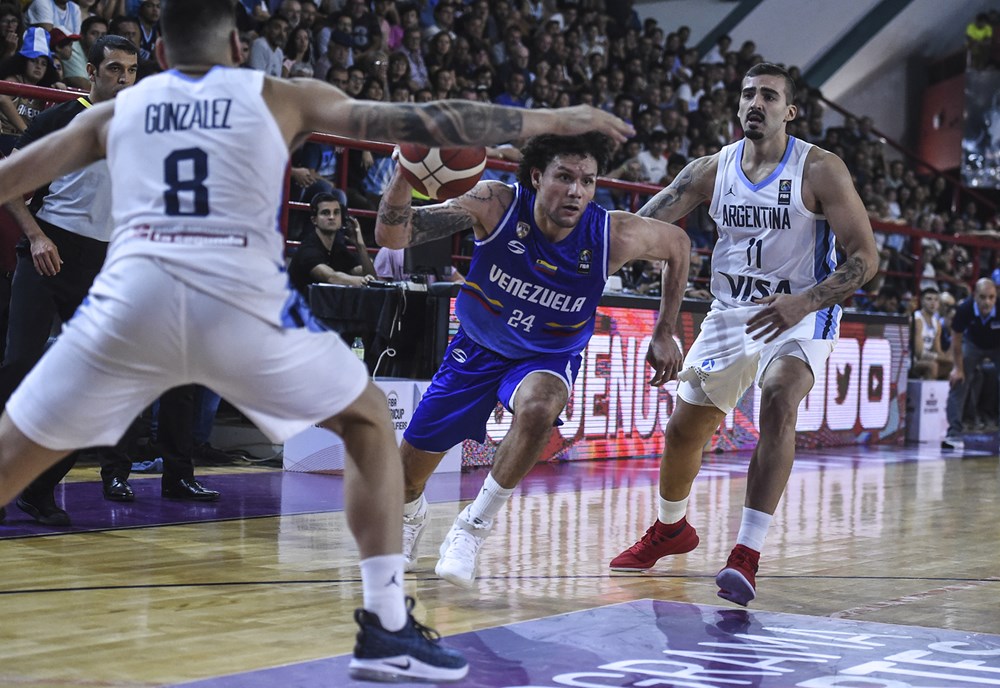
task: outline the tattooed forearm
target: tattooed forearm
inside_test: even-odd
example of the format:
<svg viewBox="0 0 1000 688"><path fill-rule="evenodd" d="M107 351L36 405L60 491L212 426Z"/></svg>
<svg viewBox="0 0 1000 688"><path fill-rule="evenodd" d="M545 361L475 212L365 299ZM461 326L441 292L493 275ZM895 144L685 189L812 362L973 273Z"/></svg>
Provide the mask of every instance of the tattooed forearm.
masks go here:
<svg viewBox="0 0 1000 688"><path fill-rule="evenodd" d="M696 194L694 186L709 160L705 158L700 158L687 165L669 185L654 196L638 211L638 215L649 217L668 222L675 222L685 216L702 198Z"/></svg>
<svg viewBox="0 0 1000 688"><path fill-rule="evenodd" d="M430 146L488 145L507 142L519 138L523 128L523 115L515 108L499 108L473 102L449 100L409 106L399 106L391 110L381 107L374 107L361 101L354 106L353 115L358 118L361 138L396 142L405 141Z"/></svg>
<svg viewBox="0 0 1000 688"><path fill-rule="evenodd" d="M411 246L446 237L461 231L472 228L474 219L463 209L440 206L432 210L423 211L419 208L415 209L410 240Z"/></svg>
<svg viewBox="0 0 1000 688"><path fill-rule="evenodd" d="M406 225L411 221L412 211L412 207L409 203L396 205L389 203L384 197L378 208L378 222L388 226Z"/></svg>
<svg viewBox="0 0 1000 688"><path fill-rule="evenodd" d="M834 305L842 303L850 296L856 292L866 280L869 271L863 259L858 256L851 256L824 280L811 289L807 293L810 297L815 311Z"/></svg>

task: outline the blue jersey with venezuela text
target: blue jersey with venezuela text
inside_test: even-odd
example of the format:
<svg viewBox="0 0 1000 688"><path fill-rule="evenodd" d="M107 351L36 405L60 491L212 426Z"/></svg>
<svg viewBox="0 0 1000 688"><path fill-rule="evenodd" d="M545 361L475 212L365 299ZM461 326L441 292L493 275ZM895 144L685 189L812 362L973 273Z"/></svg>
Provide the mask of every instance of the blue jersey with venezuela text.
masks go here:
<svg viewBox="0 0 1000 688"><path fill-rule="evenodd" d="M514 183L515 200L493 233L481 241L476 241L469 271L456 302L456 312L463 330L477 343L509 359L521 359L544 353L580 352L584 349L594 329L594 316L608 276L609 217L606 210L592 202L586 208L580 222L568 236L555 243L549 241L536 226L533 213L535 193Z"/></svg>

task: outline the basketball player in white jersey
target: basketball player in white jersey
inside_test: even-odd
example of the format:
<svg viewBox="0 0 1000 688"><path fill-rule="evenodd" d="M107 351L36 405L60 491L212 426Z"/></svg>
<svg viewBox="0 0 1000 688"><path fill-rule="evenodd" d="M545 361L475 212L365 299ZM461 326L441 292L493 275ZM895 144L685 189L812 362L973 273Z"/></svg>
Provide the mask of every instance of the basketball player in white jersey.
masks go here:
<svg viewBox="0 0 1000 688"><path fill-rule="evenodd" d="M104 267L85 301L58 340L11 398L0 421L0 504L5 504L43 470L76 447L114 444L140 409L171 387L201 382L232 402L277 443L317 422L343 437L350 457L345 472L346 514L360 551L364 605L355 616L361 628L350 670L355 677L385 680L457 681L469 671L465 658L434 640L434 634L414 620L402 588L402 466L384 397L339 336L318 326L283 270L283 239L277 223L289 153L314 130L355 138L438 145L495 144L551 131L573 134L597 128L620 142L634 133L630 126L609 114L588 107L529 111L462 101L446 101L419 105L355 101L339 90L318 80L275 80L255 71L238 69L240 46L232 0L169 0L162 10L163 41L157 45L157 59L170 70L142 81L120 101L98 105L0 165L0 203L105 156L111 172L114 231Z"/></svg>
<svg viewBox="0 0 1000 688"><path fill-rule="evenodd" d="M920 308L913 314L911 323L912 349L909 379L918 379L935 380L940 379L939 370L939 362L946 361L947 357L941 346L941 325L937 317L940 301L940 292L934 287L922 289L920 299Z"/></svg>
<svg viewBox="0 0 1000 688"><path fill-rule="evenodd" d="M707 200L720 234L712 256L712 307L682 366L676 407L668 422L660 470L658 519L640 540L611 561L612 570L646 570L663 556L689 552L698 545L698 536L685 517L692 482L700 470L703 447L752 383L761 388L759 441L750 461L743 515L734 550L716 579L720 597L745 606L756 594L755 576L766 532L786 484L794 458L797 409L818 376L825 374L825 363L838 337L841 303L876 273L878 256L869 220L844 163L835 155L787 135L784 126L795 117L794 84L782 67L765 63L752 67L744 77L738 115L746 137L715 154L692 161L669 186L655 195L638 213L673 223ZM845 260L837 267L834 239L844 251Z"/></svg>

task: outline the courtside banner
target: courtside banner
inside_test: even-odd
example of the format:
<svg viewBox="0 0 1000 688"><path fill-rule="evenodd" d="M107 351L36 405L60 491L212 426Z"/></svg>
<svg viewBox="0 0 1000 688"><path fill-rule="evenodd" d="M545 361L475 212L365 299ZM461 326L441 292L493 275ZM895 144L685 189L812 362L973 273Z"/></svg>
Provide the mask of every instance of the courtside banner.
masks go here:
<svg viewBox="0 0 1000 688"><path fill-rule="evenodd" d="M583 365L562 418L564 424L554 429L542 458L546 460L576 460L659 456L663 447L663 431L675 405L677 382L673 381L660 388L649 387L650 370L644 361L657 311L640 308L601 306L598 310L595 332L584 354ZM902 443L904 439L905 396L908 353L907 326L884 317L846 314L841 325L841 339L827 363L826 371L799 408L795 441L799 448L878 443ZM759 390L754 386L725 419L706 449L719 451L752 450L759 436ZM512 416L498 406L487 427L488 441L483 445L468 440L463 446L463 466L489 465L495 447L509 430ZM678 341L685 354L697 335L704 313L682 310ZM452 308L452 332L457 327Z"/></svg>

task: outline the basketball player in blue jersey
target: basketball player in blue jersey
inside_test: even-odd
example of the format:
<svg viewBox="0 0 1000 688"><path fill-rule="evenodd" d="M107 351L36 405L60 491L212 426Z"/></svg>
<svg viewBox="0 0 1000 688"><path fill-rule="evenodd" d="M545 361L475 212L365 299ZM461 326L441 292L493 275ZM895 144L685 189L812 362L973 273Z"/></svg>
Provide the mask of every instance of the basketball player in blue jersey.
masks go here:
<svg viewBox="0 0 1000 688"><path fill-rule="evenodd" d="M526 142L514 185L482 180L466 194L437 205L410 207L411 187L397 170L382 198L376 222L376 238L383 246L402 248L471 228L475 239L470 268L455 304L460 326L404 434L402 449L405 475L404 548L408 571L416 567L418 542L426 522L425 484L447 450L465 439L485 440L487 420L499 401L514 414L510 430L496 449L493 465L477 498L458 515L441 548L435 572L447 581L469 589L475 586L480 551L495 519L517 485L540 458L581 366L582 352L594 331L595 313L608 276L635 259L665 261L660 310L650 346L654 385L675 377L682 356L672 336L687 279L690 245L686 232L675 226L621 211L608 212L593 201L598 176L607 170L613 143L599 131L580 136L542 135Z"/></svg>
<svg viewBox="0 0 1000 688"><path fill-rule="evenodd" d="M135 414L167 389L197 382L219 392L277 442L317 423L343 436L350 458L345 469L346 517L360 549L364 606L354 615L360 626L351 675L367 679L446 681L462 679L469 669L465 658L435 641L435 634L411 617L412 601L404 597L401 541L402 469L384 394L371 383L362 364L335 333L321 329L289 282L283 267L283 238L277 223L289 153L315 130L351 137L437 145L495 144L554 130L570 135L596 128L621 141L635 132L612 115L587 107L530 111L462 101L442 101L420 105L357 101L320 80L273 80L256 71L238 69L240 46L232 0L168 0L163 6L157 58L169 71L147 78L111 103L96 105L65 127L0 163L0 203L106 156L110 171L114 228L105 264L86 300L59 338L12 396L0 420L0 504L5 504L35 477L75 447L115 444Z"/></svg>
<svg viewBox="0 0 1000 688"><path fill-rule="evenodd" d="M759 441L750 461L743 514L735 548L717 578L719 596L744 606L757 595L755 577L766 532L786 484L794 458L797 409L818 376L825 375L825 363L838 337L841 303L876 273L878 256L869 220L844 163L835 155L787 135L784 126L796 116L793 81L781 67L763 62L749 69L743 81L738 115L746 137L714 155L692 161L668 187L657 193L638 213L673 223L706 201L720 233L712 257L712 306L683 364L675 409L668 422L660 470L658 519L640 540L611 561L612 570L648 570L663 556L689 552L699 544L698 535L685 518L689 495L701 465L703 447L754 381L761 389ZM844 262L836 266L835 239L845 254Z"/></svg>

